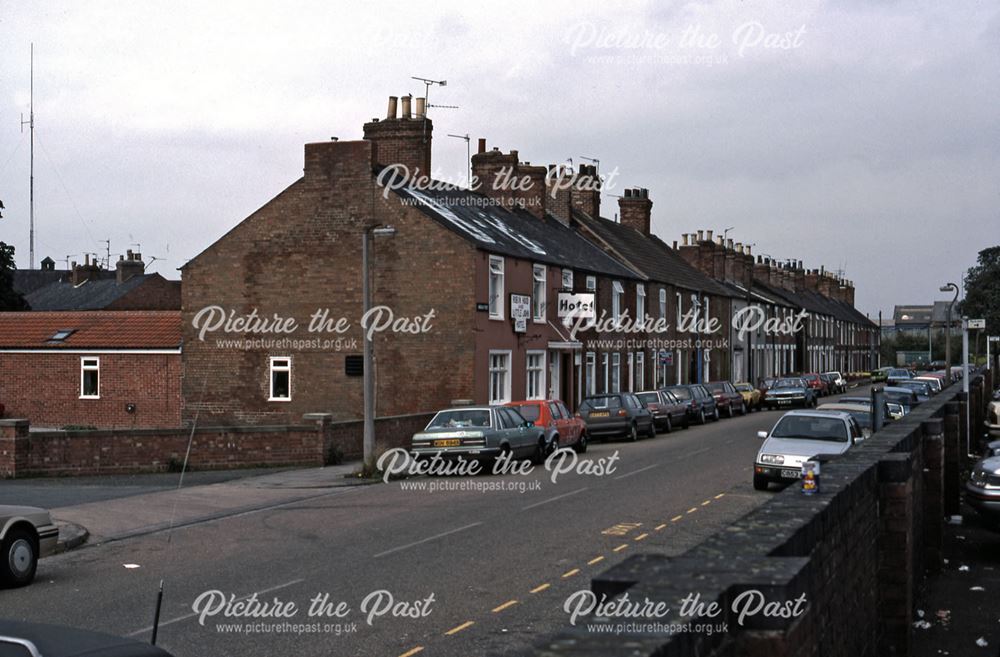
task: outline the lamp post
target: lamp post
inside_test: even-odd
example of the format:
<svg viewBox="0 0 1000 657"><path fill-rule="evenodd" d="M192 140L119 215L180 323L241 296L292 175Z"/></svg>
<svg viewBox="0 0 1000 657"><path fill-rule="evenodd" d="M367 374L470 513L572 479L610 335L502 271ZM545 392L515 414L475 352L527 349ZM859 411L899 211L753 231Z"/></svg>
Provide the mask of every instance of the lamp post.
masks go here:
<svg viewBox="0 0 1000 657"><path fill-rule="evenodd" d="M371 474L374 470L375 433L374 428L374 398L375 394L374 381L372 340L369 334L366 330L363 335L363 403L364 407L363 436L363 447L364 469L366 474ZM396 231L390 226L373 225L365 228L362 235L363 305L363 314L366 315L371 310L370 267L370 240L376 236L393 236Z"/></svg>
<svg viewBox="0 0 1000 657"><path fill-rule="evenodd" d="M946 358L948 371L947 374L949 380L951 375L950 369L952 365L951 356L951 344L952 312L953 307L957 300L959 293L959 289L957 285L953 283L949 283L939 288L941 292L954 291L954 299L948 304L947 319L946 317L947 327Z"/></svg>

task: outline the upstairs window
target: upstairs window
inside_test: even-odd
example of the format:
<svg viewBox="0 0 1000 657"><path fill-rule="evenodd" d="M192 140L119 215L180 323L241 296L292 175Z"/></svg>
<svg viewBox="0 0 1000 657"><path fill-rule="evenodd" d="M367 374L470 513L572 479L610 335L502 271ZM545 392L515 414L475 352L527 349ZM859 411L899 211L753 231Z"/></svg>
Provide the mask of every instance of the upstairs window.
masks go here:
<svg viewBox="0 0 1000 657"><path fill-rule="evenodd" d="M533 321L536 322L544 323L546 310L546 292L547 270L545 266L537 264L533 266L533 282L532 311Z"/></svg>
<svg viewBox="0 0 1000 657"><path fill-rule="evenodd" d="M504 259L499 256L490 256L489 263L489 315L490 319L498 319L502 320L504 317Z"/></svg>
<svg viewBox="0 0 1000 657"><path fill-rule="evenodd" d="M616 325L619 323L624 300L624 288L621 281L613 281L612 300L612 317L613 321Z"/></svg>
<svg viewBox="0 0 1000 657"><path fill-rule="evenodd" d="M667 311L667 292L666 288L660 288L659 293L659 315L660 319L666 321Z"/></svg>
<svg viewBox="0 0 1000 657"><path fill-rule="evenodd" d="M562 288L569 291L572 291L574 287L574 275L573 270L564 268L561 273L562 275Z"/></svg>
<svg viewBox="0 0 1000 657"><path fill-rule="evenodd" d="M591 292L595 292L597 289L597 280L595 276L586 276L586 287L587 291Z"/></svg>
<svg viewBox="0 0 1000 657"><path fill-rule="evenodd" d="M640 323L645 321L646 311L646 292L645 285L639 282L636 287L636 295L637 299L636 304L636 321Z"/></svg>

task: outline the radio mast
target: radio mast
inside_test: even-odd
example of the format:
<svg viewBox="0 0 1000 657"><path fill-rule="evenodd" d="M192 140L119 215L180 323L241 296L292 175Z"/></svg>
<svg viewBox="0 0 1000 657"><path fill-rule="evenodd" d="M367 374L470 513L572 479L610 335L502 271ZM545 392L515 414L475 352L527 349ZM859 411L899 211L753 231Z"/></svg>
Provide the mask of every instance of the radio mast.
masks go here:
<svg viewBox="0 0 1000 657"><path fill-rule="evenodd" d="M29 118L26 122L21 114L21 127L22 133L25 125L29 125L30 141L30 168L29 191L29 269L34 269L35 256L34 241L34 125L33 102L33 42L30 46L30 85L29 108Z"/></svg>

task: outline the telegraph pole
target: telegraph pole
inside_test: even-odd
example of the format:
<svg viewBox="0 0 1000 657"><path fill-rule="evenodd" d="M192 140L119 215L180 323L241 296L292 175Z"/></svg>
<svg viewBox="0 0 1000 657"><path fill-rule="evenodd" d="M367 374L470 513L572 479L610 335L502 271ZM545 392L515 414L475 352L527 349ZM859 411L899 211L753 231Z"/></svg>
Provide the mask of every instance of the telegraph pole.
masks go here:
<svg viewBox="0 0 1000 657"><path fill-rule="evenodd" d="M29 190L29 269L34 269L35 250L34 247L34 125L33 102L33 42L30 46L30 84L29 107L29 119L25 121L23 115L21 117L21 129L23 133L24 125L29 125L30 141L30 167Z"/></svg>

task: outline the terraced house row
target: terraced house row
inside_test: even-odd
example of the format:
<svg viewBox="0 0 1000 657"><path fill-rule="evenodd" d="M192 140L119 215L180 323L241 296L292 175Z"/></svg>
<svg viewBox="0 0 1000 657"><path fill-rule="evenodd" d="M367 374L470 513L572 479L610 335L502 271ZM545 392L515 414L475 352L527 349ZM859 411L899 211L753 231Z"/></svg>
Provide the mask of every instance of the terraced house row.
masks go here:
<svg viewBox="0 0 1000 657"><path fill-rule="evenodd" d="M369 246L369 281L375 310L373 340L378 417L428 412L459 400L496 403L522 398L561 398L572 408L589 392L644 389L669 383L720 379L751 380L795 370L863 370L873 366L877 327L853 307L854 285L822 270L805 271L800 262L777 263L754 256L748 247L699 231L669 245L651 232L652 202L646 189L627 189L618 200L618 219L600 217L602 182L595 167L537 166L521 160L518 151L491 150L481 138L471 164L476 191L430 181L433 126L419 98L413 115L390 97L388 116L365 123L362 140L306 144L303 176L183 267L183 415L215 423L294 423L306 413L324 411L344 420L362 416L362 330L363 238ZM222 329L203 331L209 306L240 316L298 318L296 331L240 344ZM761 320L742 333L733 325L734 316ZM764 326L793 325L804 310L797 332L785 333ZM342 333L333 330L334 318L346 318Z"/></svg>

